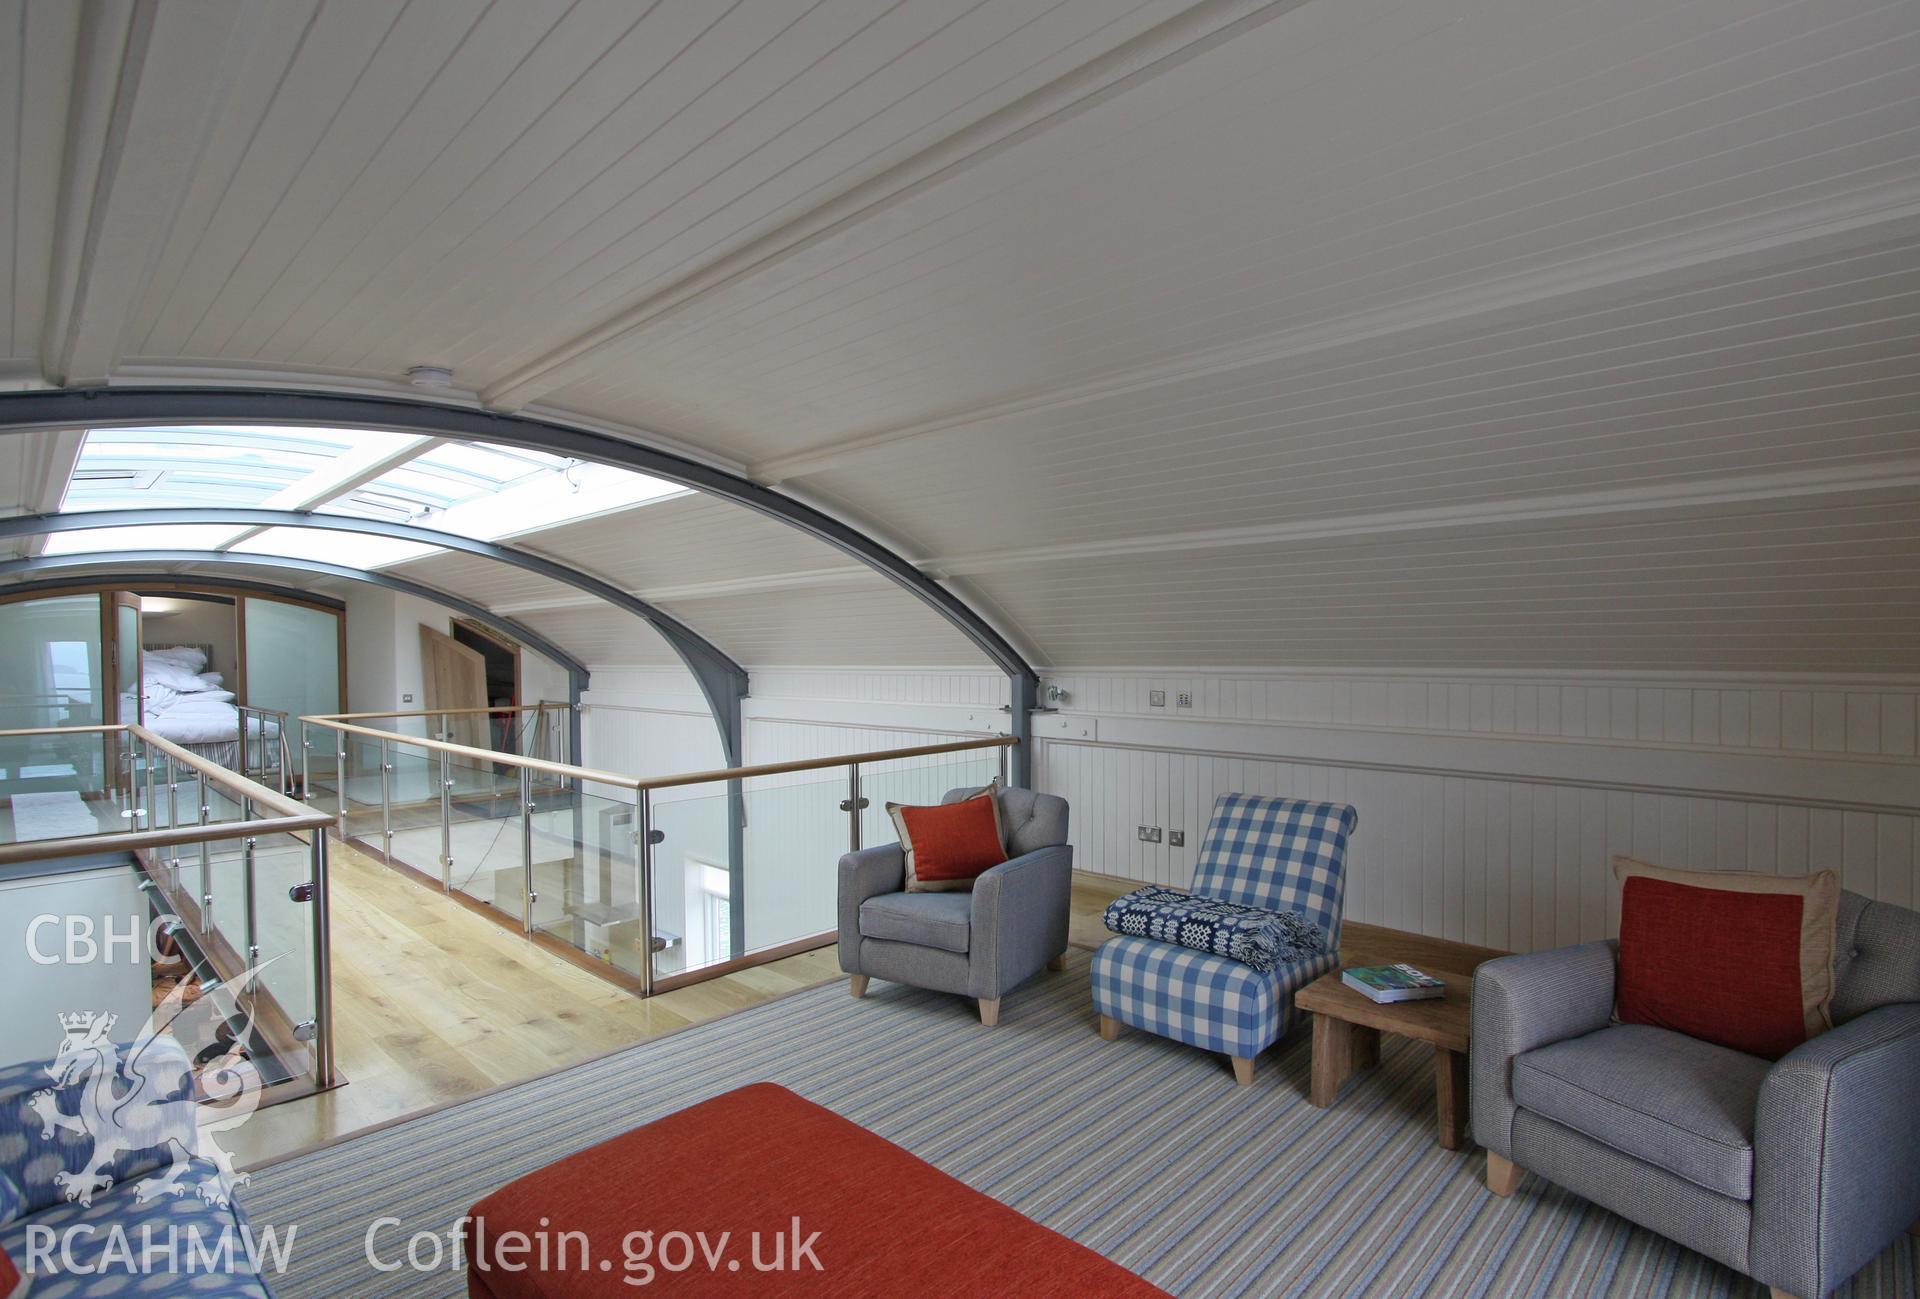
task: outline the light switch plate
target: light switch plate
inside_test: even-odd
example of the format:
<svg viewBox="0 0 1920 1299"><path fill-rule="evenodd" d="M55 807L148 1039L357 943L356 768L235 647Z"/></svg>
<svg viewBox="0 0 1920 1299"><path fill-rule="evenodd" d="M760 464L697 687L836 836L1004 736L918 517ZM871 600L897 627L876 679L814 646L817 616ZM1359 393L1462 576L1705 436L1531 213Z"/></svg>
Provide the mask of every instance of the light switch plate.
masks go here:
<svg viewBox="0 0 1920 1299"><path fill-rule="evenodd" d="M1151 690L1149 694L1149 707L1162 708L1166 706L1166 692L1162 690Z"/></svg>
<svg viewBox="0 0 1920 1299"><path fill-rule="evenodd" d="M1170 847L1184 847L1185 841L1184 831L1180 830L1169 830L1167 833L1167 842Z"/></svg>

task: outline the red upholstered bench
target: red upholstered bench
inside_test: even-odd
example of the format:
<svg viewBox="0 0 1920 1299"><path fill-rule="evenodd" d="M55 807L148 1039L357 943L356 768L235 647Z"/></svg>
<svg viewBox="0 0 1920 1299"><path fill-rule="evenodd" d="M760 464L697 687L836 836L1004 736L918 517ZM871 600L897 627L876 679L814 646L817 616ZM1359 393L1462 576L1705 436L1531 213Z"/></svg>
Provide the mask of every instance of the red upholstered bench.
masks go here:
<svg viewBox="0 0 1920 1299"><path fill-rule="evenodd" d="M928 1296L932 1295L1164 1297L1164 1292L1080 1245L962 1183L887 1141L780 1086L763 1082L711 1099L583 1151L506 1185L474 1206L468 1239L469 1293L476 1299L578 1299L656 1293L671 1295Z"/></svg>

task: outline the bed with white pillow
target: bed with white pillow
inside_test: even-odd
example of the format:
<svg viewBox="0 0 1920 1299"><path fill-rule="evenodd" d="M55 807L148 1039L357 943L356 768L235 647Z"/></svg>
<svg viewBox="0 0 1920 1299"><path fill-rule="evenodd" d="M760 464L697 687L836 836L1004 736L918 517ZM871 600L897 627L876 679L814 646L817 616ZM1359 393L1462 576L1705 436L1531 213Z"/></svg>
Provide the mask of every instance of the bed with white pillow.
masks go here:
<svg viewBox="0 0 1920 1299"><path fill-rule="evenodd" d="M147 729L199 755L234 770L244 770L239 752L240 716L233 692L225 689L222 674L205 671L208 651L199 645L146 648L142 655L140 702L142 723ZM279 725L271 719L255 716L247 720L247 735L256 766L262 761L254 741L278 742ZM133 701L130 694L122 696L122 717L131 716Z"/></svg>

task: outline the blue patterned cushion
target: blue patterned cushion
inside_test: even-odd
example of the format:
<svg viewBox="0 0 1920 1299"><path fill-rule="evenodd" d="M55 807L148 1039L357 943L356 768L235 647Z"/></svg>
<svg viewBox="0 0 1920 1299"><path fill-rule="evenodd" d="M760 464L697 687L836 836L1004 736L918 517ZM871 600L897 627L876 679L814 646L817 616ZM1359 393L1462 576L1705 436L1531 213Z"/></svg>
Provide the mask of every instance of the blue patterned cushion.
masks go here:
<svg viewBox="0 0 1920 1299"><path fill-rule="evenodd" d="M1115 934L1149 937L1199 951L1229 957L1264 973L1279 964L1301 960L1327 949L1325 932L1297 912L1252 907L1160 886L1145 886L1114 900L1105 911L1104 925Z"/></svg>
<svg viewBox="0 0 1920 1299"><path fill-rule="evenodd" d="M1197 859L1192 891L1229 902L1279 911L1297 911L1321 927L1329 938L1329 949L1338 950L1347 843L1357 826L1357 813L1349 805L1229 792L1218 799Z"/></svg>
<svg viewBox="0 0 1920 1299"><path fill-rule="evenodd" d="M64 1257L56 1244L52 1258L61 1265L70 1259L77 1271L37 1275L29 1293L34 1296L192 1296L196 1299L270 1299L270 1291L255 1267L240 1229L245 1220L238 1210L209 1205L204 1195L218 1183L219 1171L211 1161L194 1159L179 1183L181 1193L139 1202L132 1181L95 1196L91 1206L62 1202L0 1228L0 1247L18 1262L28 1257L29 1229L46 1229L71 1252ZM221 1241L232 1240L232 1266L229 1272ZM170 1238L179 1246L174 1257L163 1252ZM143 1247L150 1238L161 1251L150 1255ZM195 1251L215 1251L211 1263ZM118 1252L129 1241L132 1253ZM272 1264L262 1245L262 1261ZM277 1238L288 1238L284 1227Z"/></svg>
<svg viewBox="0 0 1920 1299"><path fill-rule="evenodd" d="M24 1210L24 1196L16 1182L4 1172L0 1172L0 1227L10 1223Z"/></svg>
<svg viewBox="0 0 1920 1299"><path fill-rule="evenodd" d="M85 1094L94 1081L91 1070L58 1087L45 1062L28 1061L0 1068L0 1170L12 1179L23 1196L23 1215L70 1198L66 1178L90 1168L95 1147L92 1133L63 1125L48 1133L48 1118L38 1110L42 1104L70 1120L86 1112ZM115 1111L113 1125L128 1142L99 1171L113 1186L171 1163L175 1149L193 1150L198 1140L193 1076L186 1052L172 1037L162 1036L149 1041L137 1065L129 1059L125 1043L113 1045L113 1077L108 1081L116 1097L126 1097L133 1088L130 1071L137 1071L147 1090L147 1103Z"/></svg>
<svg viewBox="0 0 1920 1299"><path fill-rule="evenodd" d="M1338 966L1337 956L1329 952L1263 972L1227 957L1208 954L1145 937L1112 937L1096 953L1091 973L1095 1010L1134 1027L1204 1049L1250 1059L1283 1035L1293 1022L1292 992Z"/></svg>

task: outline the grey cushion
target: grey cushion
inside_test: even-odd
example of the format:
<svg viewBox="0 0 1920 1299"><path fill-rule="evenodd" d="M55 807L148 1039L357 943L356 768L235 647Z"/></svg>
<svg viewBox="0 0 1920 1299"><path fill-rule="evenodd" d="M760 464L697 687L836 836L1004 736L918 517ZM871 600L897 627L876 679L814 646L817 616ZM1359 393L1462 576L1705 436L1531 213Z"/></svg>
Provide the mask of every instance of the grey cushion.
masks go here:
<svg viewBox="0 0 1920 1299"><path fill-rule="evenodd" d="M1063 798L1016 787L1002 790L999 797L999 809L1008 857L1020 857L1047 847L1062 845L1068 841L1068 804ZM977 787L947 791L942 802L951 803L974 793Z"/></svg>
<svg viewBox="0 0 1920 1299"><path fill-rule="evenodd" d="M859 928L863 937L909 943L959 953L969 951L972 904L972 895L966 892L920 893L900 893L882 894L868 899L859 907Z"/></svg>
<svg viewBox="0 0 1920 1299"><path fill-rule="evenodd" d="M1904 1002L1920 1002L1920 913L1894 904L1873 901L1853 892L1843 892L1836 929L1836 990L1831 1009L1836 1025L1883 1005Z"/></svg>
<svg viewBox="0 0 1920 1299"><path fill-rule="evenodd" d="M1748 1203L1707 1190L1523 1109L1515 1117L1512 1136L1514 1161L1523 1168L1738 1271L1746 1271L1754 1211ZM1619 1286L1622 1292L1666 1293L1665 1286ZM1517 1279L1504 1289L1496 1283L1488 1292L1495 1295L1522 1291ZM1675 1286L1673 1293L1689 1293L1687 1287Z"/></svg>
<svg viewBox="0 0 1920 1299"><path fill-rule="evenodd" d="M1649 1025L1625 1024L1606 1028L1519 1055L1513 1065L1513 1093L1519 1106L1712 1191L1741 1200L1752 1198L1754 1121L1761 1085L1772 1065L1766 1060Z"/></svg>

